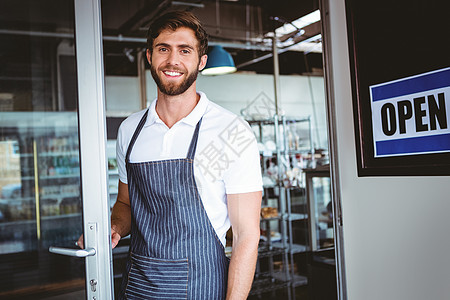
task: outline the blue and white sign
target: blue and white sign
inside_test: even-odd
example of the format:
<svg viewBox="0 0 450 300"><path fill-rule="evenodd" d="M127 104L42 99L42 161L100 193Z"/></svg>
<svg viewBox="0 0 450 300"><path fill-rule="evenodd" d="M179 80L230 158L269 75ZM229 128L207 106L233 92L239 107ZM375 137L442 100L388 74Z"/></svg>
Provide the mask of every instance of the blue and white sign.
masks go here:
<svg viewBox="0 0 450 300"><path fill-rule="evenodd" d="M443 69L401 79L371 86L369 87L371 100L372 117L374 148L374 157L384 157L434 153L450 152L450 68Z"/></svg>

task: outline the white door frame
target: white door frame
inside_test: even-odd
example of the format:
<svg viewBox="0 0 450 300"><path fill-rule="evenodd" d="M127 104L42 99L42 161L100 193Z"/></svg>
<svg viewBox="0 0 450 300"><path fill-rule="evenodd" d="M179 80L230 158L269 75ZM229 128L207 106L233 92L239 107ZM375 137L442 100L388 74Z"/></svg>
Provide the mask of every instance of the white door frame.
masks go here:
<svg viewBox="0 0 450 300"><path fill-rule="evenodd" d="M331 41L330 10L330 0L319 0L320 11L321 15L323 53L324 77L325 81L327 110L327 121L329 141L330 157L330 175L332 188L333 218L335 245L336 276L337 282L337 294L339 300L347 300L347 290L345 266L344 253L344 232L339 177L338 152L336 127L335 105L333 79L333 65L331 51Z"/></svg>
<svg viewBox="0 0 450 300"><path fill-rule="evenodd" d="M75 34L77 69L80 149L81 183L83 206L83 213L85 244L85 248L96 248L96 255L86 257L86 281L87 299L91 300L110 299L114 298L113 285L112 258L110 235L110 210L108 186L108 173L106 153L106 127L104 73L103 62L101 9L100 0L74 0L75 12ZM92 279L95 284L95 292L91 285Z"/></svg>

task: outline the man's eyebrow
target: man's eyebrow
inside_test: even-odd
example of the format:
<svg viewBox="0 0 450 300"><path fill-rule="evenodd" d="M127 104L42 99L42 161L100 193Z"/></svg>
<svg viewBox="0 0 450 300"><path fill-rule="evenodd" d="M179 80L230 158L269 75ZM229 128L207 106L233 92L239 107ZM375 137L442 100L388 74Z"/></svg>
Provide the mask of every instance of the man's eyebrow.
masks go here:
<svg viewBox="0 0 450 300"><path fill-rule="evenodd" d="M178 44L180 45L176 45L176 47L181 48L186 48L194 50L195 49L192 45L186 44ZM166 43L159 43L154 46L156 47L164 47L170 48L174 47Z"/></svg>
<svg viewBox="0 0 450 300"><path fill-rule="evenodd" d="M165 43L159 43L154 46L156 47L166 47L170 48L170 45Z"/></svg>
<svg viewBox="0 0 450 300"><path fill-rule="evenodd" d="M178 46L178 47L183 48L196 49L194 47L188 44L181 44L179 45Z"/></svg>

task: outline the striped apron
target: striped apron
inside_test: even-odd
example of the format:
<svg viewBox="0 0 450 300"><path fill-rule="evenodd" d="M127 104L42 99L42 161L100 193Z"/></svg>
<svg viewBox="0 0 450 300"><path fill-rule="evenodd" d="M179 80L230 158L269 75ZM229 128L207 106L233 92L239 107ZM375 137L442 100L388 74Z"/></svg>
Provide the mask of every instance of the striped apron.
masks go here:
<svg viewBox="0 0 450 300"><path fill-rule="evenodd" d="M137 163L129 162L130 153L147 117L148 110L138 125L130 142L126 156L127 175L132 218L130 251L120 293L119 299L189 299L202 300L225 299L226 295L229 259L225 255L224 248L210 222L202 203L194 178L193 160L195 154L201 120L197 124L185 159L175 159Z"/></svg>

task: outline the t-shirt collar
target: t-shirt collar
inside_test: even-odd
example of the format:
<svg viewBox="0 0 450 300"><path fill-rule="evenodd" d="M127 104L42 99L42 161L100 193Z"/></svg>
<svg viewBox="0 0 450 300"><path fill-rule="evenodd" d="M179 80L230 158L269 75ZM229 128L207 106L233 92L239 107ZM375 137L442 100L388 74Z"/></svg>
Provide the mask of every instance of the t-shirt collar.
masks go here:
<svg viewBox="0 0 450 300"><path fill-rule="evenodd" d="M179 121L187 124L191 126L196 126L201 117L205 114L209 101L206 95L200 91L196 91L200 96L200 100L191 112L191 113L181 120ZM157 99L155 99L151 104L149 108L149 113L144 127L150 126L157 122L159 123L163 123L159 117L156 111L156 107Z"/></svg>

